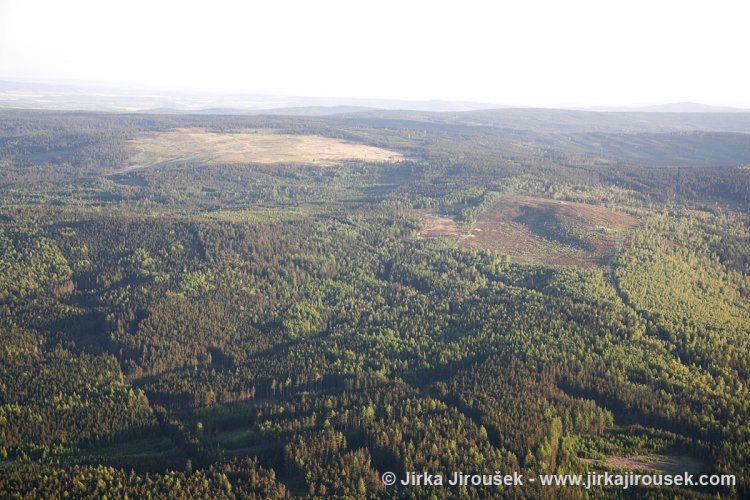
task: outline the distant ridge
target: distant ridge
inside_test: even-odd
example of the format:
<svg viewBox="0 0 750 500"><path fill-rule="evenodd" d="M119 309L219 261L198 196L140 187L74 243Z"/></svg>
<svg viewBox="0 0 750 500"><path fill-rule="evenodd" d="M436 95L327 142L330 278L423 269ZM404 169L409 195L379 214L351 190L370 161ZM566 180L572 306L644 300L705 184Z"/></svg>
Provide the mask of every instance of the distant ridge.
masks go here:
<svg viewBox="0 0 750 500"><path fill-rule="evenodd" d="M375 99L295 96L278 96L259 94L223 94L157 91L101 87L90 85L81 85L8 81L0 80L0 108L126 112L176 113L223 114L277 114L311 116L323 116L342 113L350 113L372 109L409 110L436 112L456 112L505 107L496 104L464 101Z"/></svg>
<svg viewBox="0 0 750 500"><path fill-rule="evenodd" d="M357 113L377 109L363 106L309 106L305 107L292 107L251 109L220 107L215 107L199 109L178 109L166 107L152 108L138 110L137 113L142 114L168 114L191 115L223 115L246 116L269 115L298 116L306 116L310 117L323 116L331 116L340 114Z"/></svg>
<svg viewBox="0 0 750 500"><path fill-rule="evenodd" d="M69 111L90 111L177 114L257 115L329 116L390 110L435 113L454 113L492 110L525 109L601 112L697 113L733 113L750 112L750 109L715 106L689 102L681 102L639 107L612 107L602 106L585 108L509 106L490 103L464 101L375 99L296 96L276 96L260 94L222 94L157 91L142 89L128 89L82 84L81 85L0 80L0 108L35 109Z"/></svg>
<svg viewBox="0 0 750 500"><path fill-rule="evenodd" d="M253 110L246 110L213 108L201 110L198 114L233 114L262 115L266 114L273 115L298 116L329 116L341 114L362 112L371 110L376 108L361 106L352 106L340 105L338 106L310 106Z"/></svg>
<svg viewBox="0 0 750 500"><path fill-rule="evenodd" d="M576 109L600 112L649 112L678 113L716 113L739 112L750 112L750 109L708 105L699 103L687 102L677 102L658 105L635 107L602 107L578 108Z"/></svg>

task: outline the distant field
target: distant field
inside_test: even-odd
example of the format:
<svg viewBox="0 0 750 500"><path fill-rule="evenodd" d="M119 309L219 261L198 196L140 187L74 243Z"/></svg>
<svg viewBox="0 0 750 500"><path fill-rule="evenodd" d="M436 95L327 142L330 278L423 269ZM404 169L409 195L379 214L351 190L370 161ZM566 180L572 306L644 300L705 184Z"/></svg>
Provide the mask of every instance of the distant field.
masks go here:
<svg viewBox="0 0 750 500"><path fill-rule="evenodd" d="M297 163L329 165L348 160L358 160L374 162L390 162L402 159L400 154L380 148L314 135L296 135L276 133L270 130L252 130L241 133L216 133L194 128L184 128L165 132L149 133L131 143L138 152L133 159L136 168L168 161L181 160L196 160L211 164L232 163L261 163L266 164L287 163Z"/></svg>

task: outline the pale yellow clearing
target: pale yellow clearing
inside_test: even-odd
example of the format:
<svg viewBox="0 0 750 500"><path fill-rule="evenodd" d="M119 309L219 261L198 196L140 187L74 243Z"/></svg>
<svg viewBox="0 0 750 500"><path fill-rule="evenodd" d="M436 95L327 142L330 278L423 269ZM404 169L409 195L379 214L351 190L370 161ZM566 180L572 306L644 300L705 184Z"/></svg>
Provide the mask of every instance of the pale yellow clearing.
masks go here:
<svg viewBox="0 0 750 500"><path fill-rule="evenodd" d="M251 130L238 133L218 133L192 128L147 134L133 141L132 145L137 152L132 161L142 167L167 161L192 160L211 164L246 163L276 164L281 163L298 163L322 165L331 165L348 160L358 160L370 162L393 162L403 160L402 156L395 152L376 147L314 135L296 135L279 133L273 130Z"/></svg>

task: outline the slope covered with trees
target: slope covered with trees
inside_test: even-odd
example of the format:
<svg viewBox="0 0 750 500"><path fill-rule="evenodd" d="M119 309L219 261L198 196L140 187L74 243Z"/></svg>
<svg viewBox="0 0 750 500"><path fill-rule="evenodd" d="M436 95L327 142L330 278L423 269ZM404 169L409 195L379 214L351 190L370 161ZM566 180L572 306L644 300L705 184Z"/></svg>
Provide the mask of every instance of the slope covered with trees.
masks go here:
<svg viewBox="0 0 750 500"><path fill-rule="evenodd" d="M611 152L631 148L635 139L619 129L628 117L603 115L587 127L584 113L555 126L537 126L532 112L510 129L494 114L419 116L404 112L395 116L267 117L122 115L1 111L0 150L0 491L3 496L158 496L271 498L298 495L463 497L580 495L581 491L528 484L521 488L384 486L379 479L384 472L475 473L579 473L612 468L608 459L656 455L699 465L702 471L737 475L735 487L640 489L642 495L743 497L750 492L750 218L750 170L738 163L750 142L739 117L706 121L706 131L734 134L722 143L723 166L687 167L717 153L703 150L700 136L677 133L676 118L664 118L658 163ZM206 163L196 157L134 166L132 141L146 133L198 126L223 134L263 128L290 135L311 134L398 151L404 160L379 163L353 159L324 165L293 163ZM426 227L435 218L452 222L452 230L436 237ZM586 258L551 261L545 248ZM696 152L663 161L681 143ZM620 496L621 489L597 487L590 495ZM598 152L580 141L613 141ZM520 225L537 247L518 237Z"/></svg>

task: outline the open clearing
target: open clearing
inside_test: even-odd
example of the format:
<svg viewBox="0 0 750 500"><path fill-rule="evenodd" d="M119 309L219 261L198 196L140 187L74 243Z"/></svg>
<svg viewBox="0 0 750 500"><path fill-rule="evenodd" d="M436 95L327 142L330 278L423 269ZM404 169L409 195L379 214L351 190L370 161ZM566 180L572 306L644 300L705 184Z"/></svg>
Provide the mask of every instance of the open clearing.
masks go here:
<svg viewBox="0 0 750 500"><path fill-rule="evenodd" d="M218 133L192 128L174 130L147 134L131 142L137 152L132 161L136 164L136 168L171 161L199 161L210 164L245 163L275 164L282 163L298 163L322 165L329 165L348 160L358 160L372 162L392 162L402 160L401 154L380 148L320 136L283 134L269 129L255 129L237 133Z"/></svg>
<svg viewBox="0 0 750 500"><path fill-rule="evenodd" d="M474 225L464 235L460 233L454 221L447 217L430 214L419 216L424 225L420 237L460 237L463 244L495 249L519 262L555 265L575 265L583 267L604 266L616 252L617 247L629 228L638 223L635 218L605 206L517 195L511 195L503 198L478 217Z"/></svg>
<svg viewBox="0 0 750 500"><path fill-rule="evenodd" d="M686 472L696 474L705 472L707 468L704 464L694 458L682 456L654 455L639 455L628 457L618 457L612 456L602 460L597 460L580 458L579 460L589 463L606 465L610 467L625 470L656 471L667 473L677 474Z"/></svg>
<svg viewBox="0 0 750 500"><path fill-rule="evenodd" d="M454 237L459 236L459 230L454 220L450 218L427 213L421 213L417 215L423 223L423 228L417 236L427 238L440 237Z"/></svg>
<svg viewBox="0 0 750 500"><path fill-rule="evenodd" d="M514 195L505 197L488 210L480 215L470 232L469 244L494 248L521 262L577 265L585 267L604 265L616 249L620 236L638 221L632 217L604 206L555 200L525 196Z"/></svg>

